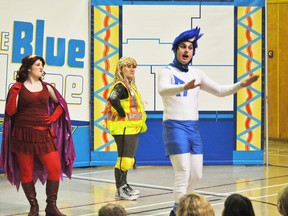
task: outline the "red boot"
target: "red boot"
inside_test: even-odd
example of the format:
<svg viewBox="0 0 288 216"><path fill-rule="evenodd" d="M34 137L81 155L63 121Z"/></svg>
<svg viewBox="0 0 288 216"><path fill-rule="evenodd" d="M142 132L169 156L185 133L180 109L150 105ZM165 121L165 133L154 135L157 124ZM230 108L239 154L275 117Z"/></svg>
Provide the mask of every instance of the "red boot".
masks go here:
<svg viewBox="0 0 288 216"><path fill-rule="evenodd" d="M30 204L30 211L28 215L29 216L38 216L39 214L39 206L36 198L36 194L34 182L32 181L33 182L26 183L22 183L22 187L27 198Z"/></svg>
<svg viewBox="0 0 288 216"><path fill-rule="evenodd" d="M47 180L46 186L46 190L47 200L46 198L47 205L45 210L46 214L46 216L66 216L66 215L61 213L57 207L56 203L57 199L57 197L59 186L59 181L49 180Z"/></svg>

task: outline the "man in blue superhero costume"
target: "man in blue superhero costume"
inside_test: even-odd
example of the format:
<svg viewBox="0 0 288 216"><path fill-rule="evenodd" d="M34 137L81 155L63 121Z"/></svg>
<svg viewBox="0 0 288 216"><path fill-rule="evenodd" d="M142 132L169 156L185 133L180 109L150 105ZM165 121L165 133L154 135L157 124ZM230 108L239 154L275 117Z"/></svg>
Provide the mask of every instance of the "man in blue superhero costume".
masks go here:
<svg viewBox="0 0 288 216"><path fill-rule="evenodd" d="M174 170L174 195L175 203L170 215L176 215L177 207L180 197L194 190L197 184L202 177L203 161L203 146L199 130L198 97L199 91L203 90L216 96L221 97L227 96L235 93L242 88L250 85L258 79L260 75L254 75L240 82L229 85L220 85L209 78L205 73L200 70L190 66L196 49L198 45L197 41L204 35L200 33L200 28L197 27L193 29L185 31L175 38L172 47L175 57L172 63L161 71L158 76L158 91L162 98L164 107L163 118L163 138L166 156L169 156Z"/></svg>

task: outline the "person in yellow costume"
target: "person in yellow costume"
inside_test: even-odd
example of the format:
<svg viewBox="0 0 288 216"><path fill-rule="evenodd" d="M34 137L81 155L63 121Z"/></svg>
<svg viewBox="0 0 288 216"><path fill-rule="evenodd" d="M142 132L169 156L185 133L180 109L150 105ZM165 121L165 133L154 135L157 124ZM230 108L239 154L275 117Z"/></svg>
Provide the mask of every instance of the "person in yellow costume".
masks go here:
<svg viewBox="0 0 288 216"><path fill-rule="evenodd" d="M117 145L118 156L115 168L115 178L117 191L115 196L117 199L132 200L136 200L139 196L140 192L132 188L127 182L127 174L129 169L135 167L135 154L137 149L139 134L145 132L147 129L146 122L146 116L140 94L137 90L135 83L135 70L137 66L136 60L131 57L125 57L120 58L117 64L115 74L114 83L112 87L108 99L107 116L107 126Z"/></svg>

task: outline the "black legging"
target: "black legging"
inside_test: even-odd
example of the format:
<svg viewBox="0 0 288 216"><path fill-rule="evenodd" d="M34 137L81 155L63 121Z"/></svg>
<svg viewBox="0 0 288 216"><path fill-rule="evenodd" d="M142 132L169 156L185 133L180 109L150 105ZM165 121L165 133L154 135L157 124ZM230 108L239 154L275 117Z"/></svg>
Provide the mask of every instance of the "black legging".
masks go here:
<svg viewBox="0 0 288 216"><path fill-rule="evenodd" d="M132 135L113 135L114 138L117 145L118 157L129 157L134 158L135 156L138 145L138 142L139 134L134 134Z"/></svg>
<svg viewBox="0 0 288 216"><path fill-rule="evenodd" d="M136 135L113 135L114 138L117 145L118 157L127 157L134 158L135 156L138 144L138 140L139 134L134 134ZM118 188L126 184L127 184L127 174L128 170L124 171L121 170L117 168L115 168L115 173L116 187Z"/></svg>

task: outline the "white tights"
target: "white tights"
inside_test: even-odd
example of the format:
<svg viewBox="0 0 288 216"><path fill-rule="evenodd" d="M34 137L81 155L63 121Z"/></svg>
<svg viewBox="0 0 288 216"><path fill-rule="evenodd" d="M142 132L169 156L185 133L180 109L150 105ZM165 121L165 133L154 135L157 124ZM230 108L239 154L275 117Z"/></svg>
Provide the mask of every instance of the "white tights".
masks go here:
<svg viewBox="0 0 288 216"><path fill-rule="evenodd" d="M184 153L186 154L182 154L170 155L170 159L173 167L174 173L174 195L175 203L179 203L179 199L184 195L194 190L197 184L201 179L202 178L203 162L203 155L201 154L196 154Z"/></svg>

